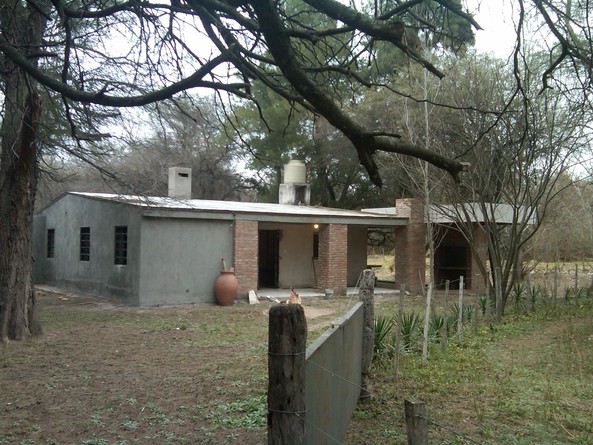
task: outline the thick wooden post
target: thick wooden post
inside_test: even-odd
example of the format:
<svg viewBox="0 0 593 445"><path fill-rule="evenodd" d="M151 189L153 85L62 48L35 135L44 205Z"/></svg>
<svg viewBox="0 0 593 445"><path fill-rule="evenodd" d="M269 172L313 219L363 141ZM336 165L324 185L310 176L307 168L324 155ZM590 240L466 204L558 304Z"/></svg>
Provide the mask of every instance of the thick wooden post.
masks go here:
<svg viewBox="0 0 593 445"><path fill-rule="evenodd" d="M301 305L291 304L273 306L270 310L269 317L269 327L268 372L269 376L268 393L268 445L304 445L306 440L305 431L305 358L307 327L304 311Z"/></svg>
<svg viewBox="0 0 593 445"><path fill-rule="evenodd" d="M370 397L370 393L367 389L367 380L373 356L374 344L374 295L375 273L370 269L363 270L359 291L359 299L363 304L363 336L362 347L361 392L360 397L361 399Z"/></svg>
<svg viewBox="0 0 593 445"><path fill-rule="evenodd" d="M427 422L425 406L423 402L416 400L404 400L405 408L405 413L408 445L428 445L428 422Z"/></svg>

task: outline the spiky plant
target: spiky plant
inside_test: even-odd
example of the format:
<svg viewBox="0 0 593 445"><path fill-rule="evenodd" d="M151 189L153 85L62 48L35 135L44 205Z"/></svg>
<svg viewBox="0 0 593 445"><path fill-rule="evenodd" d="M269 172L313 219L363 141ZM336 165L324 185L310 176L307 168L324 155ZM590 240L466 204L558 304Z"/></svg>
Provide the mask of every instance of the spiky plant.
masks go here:
<svg viewBox="0 0 593 445"><path fill-rule="evenodd" d="M390 354L392 347L391 340L393 337L393 329L395 325L395 318L393 317L382 315L375 316L374 325L374 353L380 356L381 355Z"/></svg>
<svg viewBox="0 0 593 445"><path fill-rule="evenodd" d="M401 346L404 351L408 352L412 351L414 342L419 335L422 320L419 314L415 312L404 313L400 324L401 334Z"/></svg>
<svg viewBox="0 0 593 445"><path fill-rule="evenodd" d="M511 301L516 312L526 312L527 308L527 298L529 298L529 287L527 283L523 282L519 282L514 285L511 291L510 296Z"/></svg>
<svg viewBox="0 0 593 445"><path fill-rule="evenodd" d="M429 321L429 337L430 341L439 341L441 338L441 334L443 327L445 323L445 315L437 313L433 313Z"/></svg>

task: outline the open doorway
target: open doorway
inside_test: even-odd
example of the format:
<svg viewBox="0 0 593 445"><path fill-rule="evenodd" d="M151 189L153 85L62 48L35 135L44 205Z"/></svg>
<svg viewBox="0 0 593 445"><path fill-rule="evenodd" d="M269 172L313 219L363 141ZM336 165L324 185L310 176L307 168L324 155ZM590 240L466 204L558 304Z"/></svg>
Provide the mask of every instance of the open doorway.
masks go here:
<svg viewBox="0 0 593 445"><path fill-rule="evenodd" d="M258 288L278 288L279 278L279 256L280 230L259 230L258 263Z"/></svg>
<svg viewBox="0 0 593 445"><path fill-rule="evenodd" d="M450 280L450 289L459 289L459 280L460 276L464 276L465 287L469 289L468 274L470 267L470 254L468 246L464 245L451 245L443 244L436 249L435 256L435 269L437 288L444 288L446 280Z"/></svg>

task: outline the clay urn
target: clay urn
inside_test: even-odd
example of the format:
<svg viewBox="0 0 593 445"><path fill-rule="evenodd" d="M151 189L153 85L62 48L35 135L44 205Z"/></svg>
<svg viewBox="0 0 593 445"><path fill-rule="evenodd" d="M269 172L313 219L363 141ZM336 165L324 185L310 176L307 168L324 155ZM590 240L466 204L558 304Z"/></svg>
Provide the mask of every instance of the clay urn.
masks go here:
<svg viewBox="0 0 593 445"><path fill-rule="evenodd" d="M238 291L239 284L235 274L234 270L221 270L220 274L215 283L215 294L218 304L225 306L233 305Z"/></svg>

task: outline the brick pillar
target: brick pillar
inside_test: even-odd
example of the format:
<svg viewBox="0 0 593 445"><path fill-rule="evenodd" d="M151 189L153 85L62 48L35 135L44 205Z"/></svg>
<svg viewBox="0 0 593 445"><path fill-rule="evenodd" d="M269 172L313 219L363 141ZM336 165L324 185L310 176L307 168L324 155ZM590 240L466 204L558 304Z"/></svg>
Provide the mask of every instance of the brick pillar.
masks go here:
<svg viewBox="0 0 593 445"><path fill-rule="evenodd" d="M478 256L482 264L486 264L488 252L488 247L485 229L478 224L473 224L474 242L477 247ZM475 292L485 292L486 281L479 268L478 262L472 253L471 260L471 280L469 289L473 290Z"/></svg>
<svg viewBox="0 0 593 445"><path fill-rule="evenodd" d="M319 247L318 272L318 287L321 289L333 289L336 295L343 295L346 293L347 281L347 248L348 230L347 225L341 224L325 224L320 226L319 231Z"/></svg>
<svg viewBox="0 0 593 445"><path fill-rule="evenodd" d="M244 296L251 290L256 290L258 283L258 221L253 221L234 220L234 262L233 264L239 285L238 296Z"/></svg>
<svg viewBox="0 0 593 445"><path fill-rule="evenodd" d="M395 283L398 287L405 283L407 289L413 292L422 291L419 274L424 282L426 262L426 231L424 210L424 206L420 201L409 198L396 200L396 216L408 216L408 225L404 226L396 226L394 230L395 276Z"/></svg>

